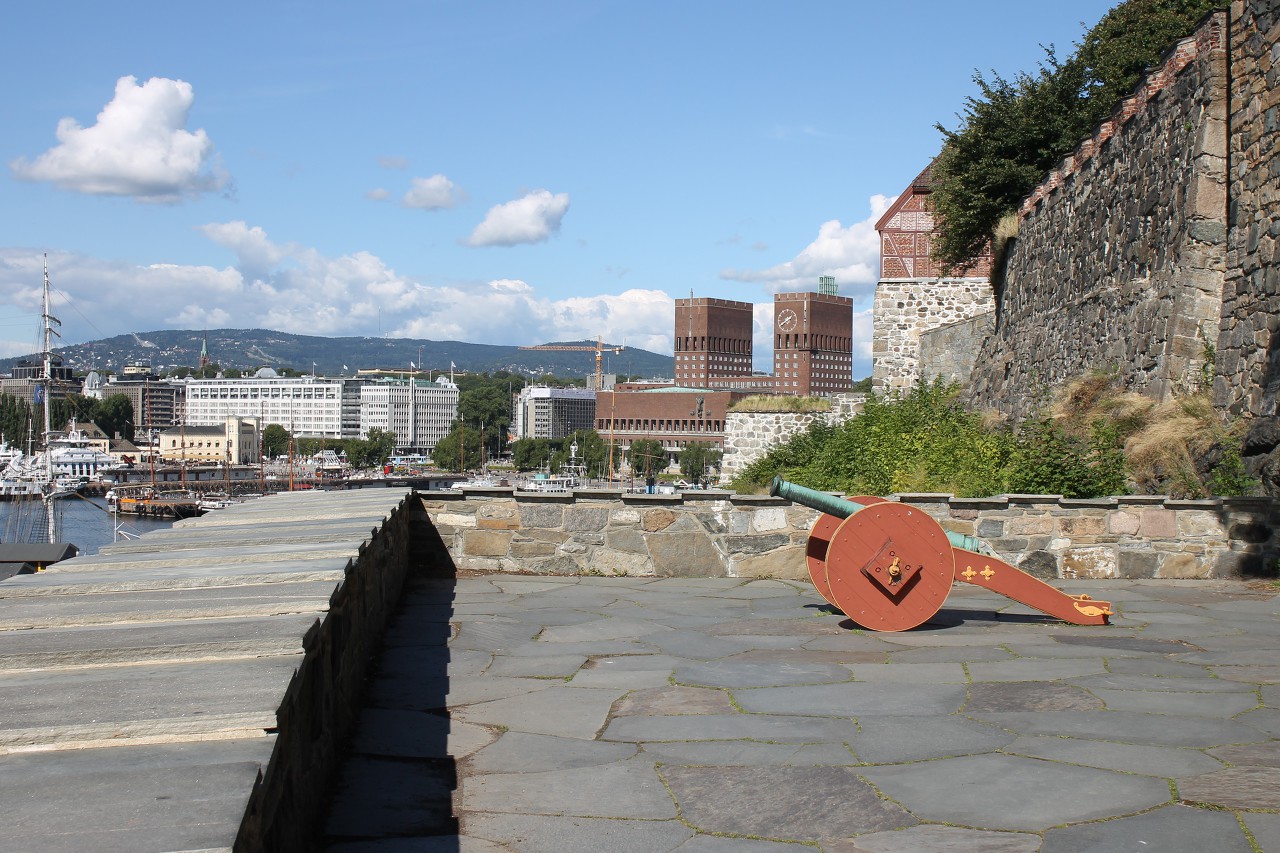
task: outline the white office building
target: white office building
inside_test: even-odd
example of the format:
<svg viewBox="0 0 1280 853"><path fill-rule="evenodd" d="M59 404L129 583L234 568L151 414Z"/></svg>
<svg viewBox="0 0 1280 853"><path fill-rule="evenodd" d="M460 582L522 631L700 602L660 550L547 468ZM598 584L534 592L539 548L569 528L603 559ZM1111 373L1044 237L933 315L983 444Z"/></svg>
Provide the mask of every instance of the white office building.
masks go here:
<svg viewBox="0 0 1280 853"><path fill-rule="evenodd" d="M374 428L395 433L397 450L430 454L456 421L459 396L458 387L443 376L433 382L411 378L388 378L364 380L360 390L360 410L359 435L363 438Z"/></svg>
<svg viewBox="0 0 1280 853"><path fill-rule="evenodd" d="M229 417L261 419L263 424L278 424L298 436L321 438L348 438L356 436L361 427L353 401L366 380L308 376L282 377L270 368L263 368L251 377L224 379L187 379L186 384L184 422L193 426L223 426Z"/></svg>
<svg viewBox="0 0 1280 853"><path fill-rule="evenodd" d="M545 386L527 386L520 391L515 403L515 433L518 438L535 438L558 439L563 438L578 430L595 428L596 394L594 389L578 388L553 388Z"/></svg>

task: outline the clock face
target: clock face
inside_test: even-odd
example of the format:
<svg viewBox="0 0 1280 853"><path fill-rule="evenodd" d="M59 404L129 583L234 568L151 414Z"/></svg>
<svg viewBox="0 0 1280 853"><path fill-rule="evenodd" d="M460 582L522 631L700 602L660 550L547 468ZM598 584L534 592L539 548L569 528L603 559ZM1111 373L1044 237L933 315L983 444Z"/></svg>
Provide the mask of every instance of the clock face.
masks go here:
<svg viewBox="0 0 1280 853"><path fill-rule="evenodd" d="M797 314L792 309L786 309L778 315L778 326L781 331L788 332L796 327L798 320Z"/></svg>

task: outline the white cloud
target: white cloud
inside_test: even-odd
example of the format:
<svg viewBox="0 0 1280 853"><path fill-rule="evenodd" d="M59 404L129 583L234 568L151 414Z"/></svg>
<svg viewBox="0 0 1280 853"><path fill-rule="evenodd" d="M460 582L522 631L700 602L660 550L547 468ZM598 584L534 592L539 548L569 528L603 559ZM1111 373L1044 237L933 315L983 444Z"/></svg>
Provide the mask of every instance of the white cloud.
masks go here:
<svg viewBox="0 0 1280 853"><path fill-rule="evenodd" d="M444 174L436 174L428 178L416 177L412 179L411 188L402 198L402 204L406 207L431 210L451 208L457 205L464 195Z"/></svg>
<svg viewBox="0 0 1280 853"><path fill-rule="evenodd" d="M409 162L407 158L399 156L390 156L384 155L377 158L378 165L386 169L402 170L408 168Z"/></svg>
<svg viewBox="0 0 1280 853"><path fill-rule="evenodd" d="M545 241L551 234L559 231L561 221L569 207L570 201L567 193L553 194L544 188L529 193L522 197L491 208L482 222L475 228L464 244L472 246L511 246Z"/></svg>
<svg viewBox="0 0 1280 853"><path fill-rule="evenodd" d="M869 217L846 228L836 219L821 224L817 238L791 260L762 270L725 269L719 274L722 279L765 283L775 292L813 287L822 274L836 277L837 284L858 293L874 287L879 275L879 238L874 225L894 201L893 197L875 195L869 200L871 213Z"/></svg>
<svg viewBox="0 0 1280 853"><path fill-rule="evenodd" d="M384 188L374 188L365 193L366 198L376 201L386 201L390 196L390 192Z"/></svg>
<svg viewBox="0 0 1280 853"><path fill-rule="evenodd" d="M235 265L222 268L160 264L143 266L66 253L49 255L50 273L66 342L76 342L159 328L265 328L310 335L388 335L508 345L526 345L601 337L607 342L670 354L674 302L662 291L633 289L614 294L556 299L540 295L535 284L515 278L428 286L403 276L372 253L360 252L329 258L312 248L272 240L263 229L237 221L204 225L198 231L236 255ZM40 309L41 255L33 250L0 249L0 317L19 314L30 321L32 342ZM625 355L612 356L614 368L623 369ZM13 349L31 353L32 345L15 344Z"/></svg>
<svg viewBox="0 0 1280 853"><path fill-rule="evenodd" d="M203 129L192 132L185 129L194 98L193 87L185 81L153 77L140 85L132 75L118 79L113 99L101 110L93 126L82 127L71 117L60 119L56 132L59 144L30 161L21 157L9 164L16 177L34 181L48 181L64 189L94 195L129 196L141 201L170 203L223 187L228 181L215 164L213 144Z"/></svg>

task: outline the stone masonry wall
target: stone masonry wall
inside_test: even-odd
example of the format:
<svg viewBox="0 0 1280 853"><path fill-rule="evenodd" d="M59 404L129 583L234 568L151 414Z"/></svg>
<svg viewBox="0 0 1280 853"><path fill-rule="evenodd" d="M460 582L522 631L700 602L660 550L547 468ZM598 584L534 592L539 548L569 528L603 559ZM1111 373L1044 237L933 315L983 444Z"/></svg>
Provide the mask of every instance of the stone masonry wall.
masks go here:
<svg viewBox="0 0 1280 853"><path fill-rule="evenodd" d="M920 376L927 383L939 378L946 382L956 382L967 384L977 360L984 340L994 329L994 312L986 312L970 318L922 332L920 336Z"/></svg>
<svg viewBox="0 0 1280 853"><path fill-rule="evenodd" d="M526 494L496 489L466 494L419 493L423 506L459 570L643 576L808 578L804 547L817 512L779 499L706 491L673 496L621 495L615 492L580 492L567 497ZM1005 496L987 499L960 499L945 495L907 495L900 498L932 514L948 530L983 538L1002 559L1044 578L1113 577L1211 578L1274 573L1280 514L1270 499L1175 501L1145 496L1081 501L1048 496Z"/></svg>
<svg viewBox="0 0 1280 853"><path fill-rule="evenodd" d="M1228 176L1230 181L1231 214L1227 244L1227 270L1221 322L1217 337L1217 373L1214 390L1215 404L1234 412L1265 416L1277 415L1277 396L1280 392L1280 348L1276 332L1280 330L1280 148L1277 137L1280 126L1280 5L1274 0L1235 0L1231 7L1232 78L1233 82Z"/></svg>
<svg viewBox="0 0 1280 853"><path fill-rule="evenodd" d="M877 286L873 306L873 389L880 393L909 390L918 382L921 368L920 351L922 334L929 330L993 311L994 305L990 284L986 278L962 278L958 279L882 279Z"/></svg>
<svg viewBox="0 0 1280 853"><path fill-rule="evenodd" d="M1181 42L1093 137L1083 142L1023 205L1020 231L1008 255L995 333L987 339L972 380L975 403L1017 415L1027 413L1044 389L1094 369L1114 369L1127 387L1161 399L1199 380L1207 349L1220 320L1226 253L1227 64L1224 13L1215 13L1191 37Z"/></svg>
<svg viewBox="0 0 1280 853"><path fill-rule="evenodd" d="M723 455L719 481L726 484L737 474L773 447L808 429L814 422L837 423L850 419L861 411L866 395L859 392L831 395L832 409L828 412L729 412L726 417Z"/></svg>

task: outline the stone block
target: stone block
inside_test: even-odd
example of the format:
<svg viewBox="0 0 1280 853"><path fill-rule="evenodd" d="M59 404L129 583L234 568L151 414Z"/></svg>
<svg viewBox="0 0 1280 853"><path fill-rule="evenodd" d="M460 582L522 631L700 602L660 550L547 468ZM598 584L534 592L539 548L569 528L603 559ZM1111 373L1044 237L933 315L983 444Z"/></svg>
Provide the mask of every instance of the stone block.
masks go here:
<svg viewBox="0 0 1280 853"><path fill-rule="evenodd" d="M982 519L977 523L975 535L981 538L999 538L1005 536L1005 525L1004 521L997 519Z"/></svg>
<svg viewBox="0 0 1280 853"><path fill-rule="evenodd" d="M435 518L436 524L459 529L464 528L477 528L477 520L475 514L467 514L451 512L441 512Z"/></svg>
<svg viewBox="0 0 1280 853"><path fill-rule="evenodd" d="M797 545L778 549L767 553L757 554L733 561L731 565L732 575L740 577L768 577L799 580L807 580L809 576L804 545Z"/></svg>
<svg viewBox="0 0 1280 853"><path fill-rule="evenodd" d="M1209 564L1193 554L1178 553L1166 555L1161 563L1157 576L1161 578L1178 579L1185 579L1208 578L1211 574L1211 569Z"/></svg>
<svg viewBox="0 0 1280 853"><path fill-rule="evenodd" d="M655 532L662 531L671 526L677 519L676 513L666 509L654 509L643 512L642 523L643 529L648 532Z"/></svg>
<svg viewBox="0 0 1280 853"><path fill-rule="evenodd" d="M608 509L603 507L589 507L569 506L564 513L564 529L569 532L597 532L603 530L608 522L609 514Z"/></svg>
<svg viewBox="0 0 1280 853"><path fill-rule="evenodd" d="M728 523L728 533L735 535L744 535L750 532L751 512L747 511L734 511L729 514Z"/></svg>
<svg viewBox="0 0 1280 853"><path fill-rule="evenodd" d="M521 559L552 556L556 553L556 547L553 543L527 540L520 540L511 542L508 554L515 559Z"/></svg>
<svg viewBox="0 0 1280 853"><path fill-rule="evenodd" d="M1176 522L1174 536L1197 537L1226 538L1226 530L1218 512L1195 510L1184 510L1176 513L1169 512ZM1144 525L1144 533L1151 538L1159 538L1147 532Z"/></svg>
<svg viewBox="0 0 1280 853"><path fill-rule="evenodd" d="M1107 532L1107 519L1102 516L1064 516L1057 521L1062 535L1074 538L1086 536L1097 536Z"/></svg>
<svg viewBox="0 0 1280 853"><path fill-rule="evenodd" d="M513 535L511 531L472 529L465 532L463 543L463 555L473 557L499 557L508 555Z"/></svg>
<svg viewBox="0 0 1280 853"><path fill-rule="evenodd" d="M523 529L538 528L559 528L563 526L564 512L564 506L555 504L528 503L520 505L520 513L521 525Z"/></svg>
<svg viewBox="0 0 1280 853"><path fill-rule="evenodd" d="M1058 560L1054 554L1043 550L1035 550L1028 553L1016 566L1034 577L1047 580L1059 578Z"/></svg>
<svg viewBox="0 0 1280 853"><path fill-rule="evenodd" d="M593 553L591 559L590 570L602 572L607 575L634 576L654 576L654 567L647 553L641 554L618 551L607 548L600 548Z"/></svg>
<svg viewBox="0 0 1280 853"><path fill-rule="evenodd" d="M1114 548L1103 546L1088 546L1084 547L1069 547L1061 555L1061 576L1068 579L1083 578L1113 578L1118 576L1117 558Z"/></svg>
<svg viewBox="0 0 1280 853"><path fill-rule="evenodd" d="M638 530L632 529L608 530L605 536L605 544L611 549L622 552L644 554L648 554L643 534Z"/></svg>
<svg viewBox="0 0 1280 853"><path fill-rule="evenodd" d="M780 507L755 510L752 514L752 526L757 533L765 533L777 530L782 530L788 527L785 511Z"/></svg>
<svg viewBox="0 0 1280 853"><path fill-rule="evenodd" d="M484 529L493 529L510 530L519 529L521 524L518 512L513 504L499 505L490 504L479 507L476 514L477 527Z"/></svg>
<svg viewBox="0 0 1280 853"><path fill-rule="evenodd" d="M624 508L622 509L614 509L611 518L611 523L619 525L639 525L641 518L640 512L632 508Z"/></svg>
<svg viewBox="0 0 1280 853"><path fill-rule="evenodd" d="M1120 550L1117 559L1117 571L1120 577L1127 578L1153 578L1158 576L1158 571L1161 565L1160 554L1147 550L1136 551L1132 550Z"/></svg>
<svg viewBox="0 0 1280 853"><path fill-rule="evenodd" d="M1112 534L1125 535L1133 535L1138 532L1140 524L1140 518L1133 513L1124 511L1117 511L1108 514L1107 521L1107 532Z"/></svg>
<svg viewBox="0 0 1280 853"><path fill-rule="evenodd" d="M1051 534L1056 533L1054 519L1042 517L1009 518L1004 524L1004 536L1022 536L1034 534Z"/></svg>
<svg viewBox="0 0 1280 853"><path fill-rule="evenodd" d="M730 554L757 554L769 551L788 545L791 541L790 535L782 534L769 534L752 536L726 537L725 542L725 550Z"/></svg>
<svg viewBox="0 0 1280 853"><path fill-rule="evenodd" d="M1152 508L1141 510L1141 516L1140 535L1148 539L1169 538L1176 538L1178 534L1178 525L1177 514L1169 510Z"/></svg>
<svg viewBox="0 0 1280 853"><path fill-rule="evenodd" d="M647 544L656 575L686 577L722 577L726 575L725 561L709 537L704 533L674 534L659 533L647 536Z"/></svg>

